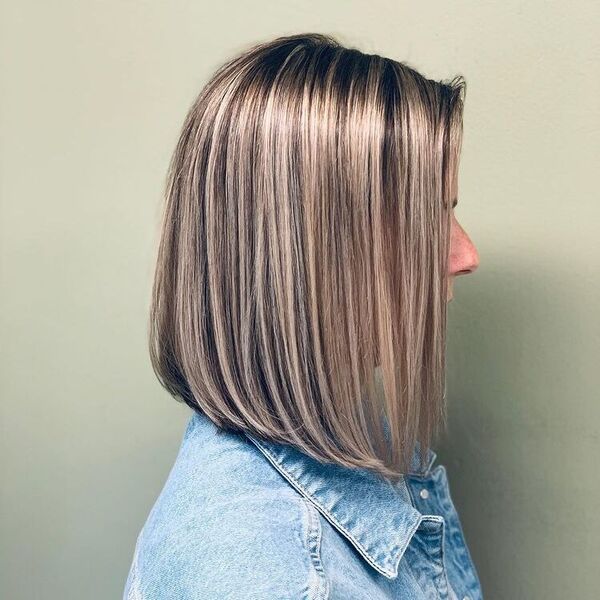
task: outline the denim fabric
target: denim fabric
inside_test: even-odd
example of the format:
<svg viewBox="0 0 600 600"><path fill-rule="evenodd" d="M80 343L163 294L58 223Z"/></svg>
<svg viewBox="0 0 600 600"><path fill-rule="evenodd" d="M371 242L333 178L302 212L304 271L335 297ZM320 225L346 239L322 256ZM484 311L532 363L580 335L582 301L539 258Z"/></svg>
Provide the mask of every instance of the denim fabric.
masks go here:
<svg viewBox="0 0 600 600"><path fill-rule="evenodd" d="M288 600L425 599L481 600L481 589L450 494L445 466L432 467L437 455L431 450L426 470L419 471L415 455L414 468L396 485L367 471L323 464L288 445L261 440L251 435L222 431L203 415L193 413L187 426L175 464L138 537L124 592L124 600Z"/></svg>

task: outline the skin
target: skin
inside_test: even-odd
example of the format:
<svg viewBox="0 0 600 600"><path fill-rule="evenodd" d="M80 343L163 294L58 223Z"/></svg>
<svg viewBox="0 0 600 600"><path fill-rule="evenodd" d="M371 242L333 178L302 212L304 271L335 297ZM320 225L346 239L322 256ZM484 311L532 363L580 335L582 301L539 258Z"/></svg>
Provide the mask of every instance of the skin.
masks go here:
<svg viewBox="0 0 600 600"><path fill-rule="evenodd" d="M452 216L450 246L448 269L449 280L447 301L451 301L453 297L453 285L455 277L472 273L479 267L479 256L476 248L466 232L462 227L455 216L454 209L456 203L455 199L452 206Z"/></svg>

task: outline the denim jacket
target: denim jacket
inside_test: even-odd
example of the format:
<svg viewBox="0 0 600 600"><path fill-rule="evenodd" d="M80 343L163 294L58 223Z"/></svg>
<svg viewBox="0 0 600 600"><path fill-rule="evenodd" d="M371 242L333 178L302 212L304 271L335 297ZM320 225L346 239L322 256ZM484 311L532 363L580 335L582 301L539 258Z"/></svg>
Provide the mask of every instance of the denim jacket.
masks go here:
<svg viewBox="0 0 600 600"><path fill-rule="evenodd" d="M427 469L420 472L416 466L395 485L368 471L321 463L291 446L258 439L251 435L223 431L205 416L194 412L188 423L175 463L139 534L124 591L124 600L388 600L481 600L481 588L450 494L444 465L432 468L436 455L430 449Z"/></svg>

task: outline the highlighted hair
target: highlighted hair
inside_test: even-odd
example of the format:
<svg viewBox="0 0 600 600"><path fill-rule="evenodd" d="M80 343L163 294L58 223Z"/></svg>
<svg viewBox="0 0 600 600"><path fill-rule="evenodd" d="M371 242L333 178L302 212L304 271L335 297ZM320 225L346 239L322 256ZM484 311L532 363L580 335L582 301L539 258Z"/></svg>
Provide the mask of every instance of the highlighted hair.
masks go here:
<svg viewBox="0 0 600 600"><path fill-rule="evenodd" d="M404 63L343 46L330 35L298 34L255 45L218 69L189 110L170 164L150 312L150 355L157 377L170 394L212 419L218 426L289 444L321 461L372 470L392 479L407 471L417 447L423 461L435 435L446 425L445 369L447 269L452 199L456 195L465 81L461 75L446 83L429 80ZM375 385L379 368L382 386Z"/></svg>

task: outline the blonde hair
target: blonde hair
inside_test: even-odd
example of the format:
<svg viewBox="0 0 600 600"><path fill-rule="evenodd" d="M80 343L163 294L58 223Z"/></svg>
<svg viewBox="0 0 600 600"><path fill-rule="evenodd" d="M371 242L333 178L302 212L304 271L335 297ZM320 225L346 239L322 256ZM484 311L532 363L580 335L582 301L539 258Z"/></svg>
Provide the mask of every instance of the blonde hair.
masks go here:
<svg viewBox="0 0 600 600"><path fill-rule="evenodd" d="M200 93L188 113L170 164L165 189L165 203L150 311L150 355L155 373L168 392L221 427L292 445L320 461L371 470L394 479L408 470L416 448L424 459L434 437L445 427L445 364L447 269L452 198L455 192L462 133L464 79L461 75L446 83L429 80L404 63L344 46L329 35L310 33L282 37L251 47L219 68ZM383 391L376 390L375 373L380 367Z"/></svg>

